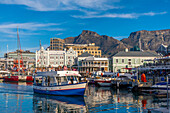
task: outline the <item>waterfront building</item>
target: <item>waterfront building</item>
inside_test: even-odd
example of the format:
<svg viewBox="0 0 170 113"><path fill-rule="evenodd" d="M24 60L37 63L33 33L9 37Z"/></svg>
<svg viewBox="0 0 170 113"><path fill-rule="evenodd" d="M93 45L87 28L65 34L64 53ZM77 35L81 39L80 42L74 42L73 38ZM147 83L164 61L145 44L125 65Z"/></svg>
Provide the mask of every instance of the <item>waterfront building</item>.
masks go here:
<svg viewBox="0 0 170 113"><path fill-rule="evenodd" d="M83 65L81 65L83 60L90 56L94 56L88 53L89 52L85 52L83 53L77 57L75 59L75 63L74 67L78 69L78 71L80 71L79 68L81 66Z"/></svg>
<svg viewBox="0 0 170 113"><path fill-rule="evenodd" d="M0 58L0 70L4 70L8 69L9 70L13 70L16 64L17 65L19 65L15 63L19 63L15 60L17 59L9 58ZM23 61L23 67L22 68L27 70L31 70L33 69L30 69L35 67L35 59L23 59L22 63Z"/></svg>
<svg viewBox="0 0 170 113"><path fill-rule="evenodd" d="M78 55L78 56L85 52L86 52L96 57L101 57L101 50L99 49L100 47L99 46L95 46L95 43L91 43L89 44L65 44L66 49L68 49L72 47L74 51L76 51Z"/></svg>
<svg viewBox="0 0 170 113"><path fill-rule="evenodd" d="M156 58L160 57L156 52L152 51L128 51L127 47L125 50L126 51L122 51L116 54L112 57L113 61L112 59L113 63L113 72L118 72L118 71L122 72L126 72L127 70L124 68L135 68L146 63L146 60L150 59L152 60Z"/></svg>
<svg viewBox="0 0 170 113"><path fill-rule="evenodd" d="M1 62L0 60L1 64L3 61L3 65L2 67L6 69L12 70L14 67L18 65L18 53L19 51L17 50L13 52L11 52L5 53L4 57L6 58L1 58ZM35 67L35 53L33 52L28 51L30 50L23 51L25 50L21 50L19 54L21 55L19 55L20 57L20 62L24 62L22 64L22 68L27 69L29 69Z"/></svg>
<svg viewBox="0 0 170 113"><path fill-rule="evenodd" d="M35 59L35 53L33 52L28 51L30 50L23 51L25 50L21 50L22 58L25 59ZM5 53L4 57L7 58L13 59L17 59L18 57L18 50L15 50L17 51ZM21 58L21 55L20 56Z"/></svg>
<svg viewBox="0 0 170 113"><path fill-rule="evenodd" d="M63 51L64 50L64 46L65 42L63 39L57 38L51 38L50 41L50 50L59 50Z"/></svg>
<svg viewBox="0 0 170 113"><path fill-rule="evenodd" d="M79 66L79 71L82 75L87 76L96 71L103 71L104 72L109 71L109 58L99 58L92 56L90 56L81 61L81 66Z"/></svg>
<svg viewBox="0 0 170 113"><path fill-rule="evenodd" d="M8 68L12 69L14 64L14 59L9 58L11 59L4 58L0 58L0 70L4 70Z"/></svg>
<svg viewBox="0 0 170 113"><path fill-rule="evenodd" d="M46 51L42 46L41 49L38 51L36 51L36 67L52 67L67 66L72 66L74 64L74 60L77 56L76 50L75 52L71 47L70 49L66 51L67 50L60 51L62 50L58 51L54 50L49 50L49 49L48 47Z"/></svg>

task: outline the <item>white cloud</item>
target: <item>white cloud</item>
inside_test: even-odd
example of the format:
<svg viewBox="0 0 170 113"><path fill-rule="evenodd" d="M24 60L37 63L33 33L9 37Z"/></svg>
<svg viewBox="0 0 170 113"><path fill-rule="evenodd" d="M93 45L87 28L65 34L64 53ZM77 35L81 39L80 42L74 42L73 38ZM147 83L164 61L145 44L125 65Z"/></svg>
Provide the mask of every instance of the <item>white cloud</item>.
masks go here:
<svg viewBox="0 0 170 113"><path fill-rule="evenodd" d="M51 26L58 25L60 24L50 23L45 24L37 23L13 23L9 24L0 24L0 29L11 28L17 28L17 27L28 30L37 30L37 28L46 27Z"/></svg>
<svg viewBox="0 0 170 113"><path fill-rule="evenodd" d="M119 6L115 6L114 3L121 1L119 0L2 0L4 1L0 1L0 4L9 4L24 5L28 7L28 9L39 11L52 11L61 10L59 11L64 10L78 10L82 11L81 10L86 8L96 10L105 10L119 8Z"/></svg>
<svg viewBox="0 0 170 113"><path fill-rule="evenodd" d="M57 28L59 27L57 26L61 24L51 23L9 23L7 24L0 24L0 33L2 33L9 36L14 35L15 35L17 31L17 26L19 29L19 33L22 35L40 35L40 33L37 33L39 30L50 31L62 31L65 29L61 28ZM35 32L36 31L36 34Z"/></svg>
<svg viewBox="0 0 170 113"><path fill-rule="evenodd" d="M137 18L143 16L149 16L162 15L167 13L168 12L163 12L157 13L153 12L149 12L147 13L131 13L123 14L119 14L113 13L115 14L110 14L96 15L72 15L72 17L77 18L83 18L81 19L86 18L131 18L129 19Z"/></svg>
<svg viewBox="0 0 170 113"><path fill-rule="evenodd" d="M1 39L0 41L3 42L15 41L17 40L13 40L9 39L11 40L7 39Z"/></svg>
<svg viewBox="0 0 170 113"><path fill-rule="evenodd" d="M58 34L54 34L58 36L64 34L62 33L56 33Z"/></svg>

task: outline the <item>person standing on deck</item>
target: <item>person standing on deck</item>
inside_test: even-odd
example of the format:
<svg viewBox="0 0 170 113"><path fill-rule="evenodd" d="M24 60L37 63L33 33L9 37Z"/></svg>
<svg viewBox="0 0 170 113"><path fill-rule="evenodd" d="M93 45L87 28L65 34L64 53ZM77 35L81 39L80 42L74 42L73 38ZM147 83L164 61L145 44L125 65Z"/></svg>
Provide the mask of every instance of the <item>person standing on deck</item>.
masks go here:
<svg viewBox="0 0 170 113"><path fill-rule="evenodd" d="M143 82L147 82L145 74L143 73L141 76L141 81Z"/></svg>

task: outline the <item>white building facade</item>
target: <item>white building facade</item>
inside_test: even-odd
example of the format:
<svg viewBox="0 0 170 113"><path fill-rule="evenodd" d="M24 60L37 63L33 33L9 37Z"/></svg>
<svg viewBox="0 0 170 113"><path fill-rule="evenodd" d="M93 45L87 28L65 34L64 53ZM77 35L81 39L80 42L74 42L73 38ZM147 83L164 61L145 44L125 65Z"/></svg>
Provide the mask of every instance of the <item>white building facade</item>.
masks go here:
<svg viewBox="0 0 170 113"><path fill-rule="evenodd" d="M54 67L65 66L69 66L67 65L72 66L74 63L74 58L78 57L77 56L76 50L75 52L71 47L67 52L66 50L62 51L50 50L49 49L45 50L42 46L41 49L38 51L36 51L36 67Z"/></svg>
<svg viewBox="0 0 170 113"><path fill-rule="evenodd" d="M88 77L88 74L98 71L107 72L109 71L109 58L97 58L93 56L90 56L81 61L81 66L79 66L79 70L80 74L84 75L85 77L87 75Z"/></svg>

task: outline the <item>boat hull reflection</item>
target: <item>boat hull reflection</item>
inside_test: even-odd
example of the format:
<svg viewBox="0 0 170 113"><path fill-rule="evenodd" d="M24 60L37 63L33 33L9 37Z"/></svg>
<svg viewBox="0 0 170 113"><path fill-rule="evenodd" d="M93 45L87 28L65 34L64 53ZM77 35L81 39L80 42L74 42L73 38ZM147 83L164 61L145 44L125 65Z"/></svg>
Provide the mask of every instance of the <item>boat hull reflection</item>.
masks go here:
<svg viewBox="0 0 170 113"><path fill-rule="evenodd" d="M56 112L60 113L65 112L70 112L81 113L86 112L85 104L84 99L84 97L80 96L58 96L46 95L42 95L34 94L33 99L33 108L34 112L50 112L50 113L54 112L56 113Z"/></svg>

